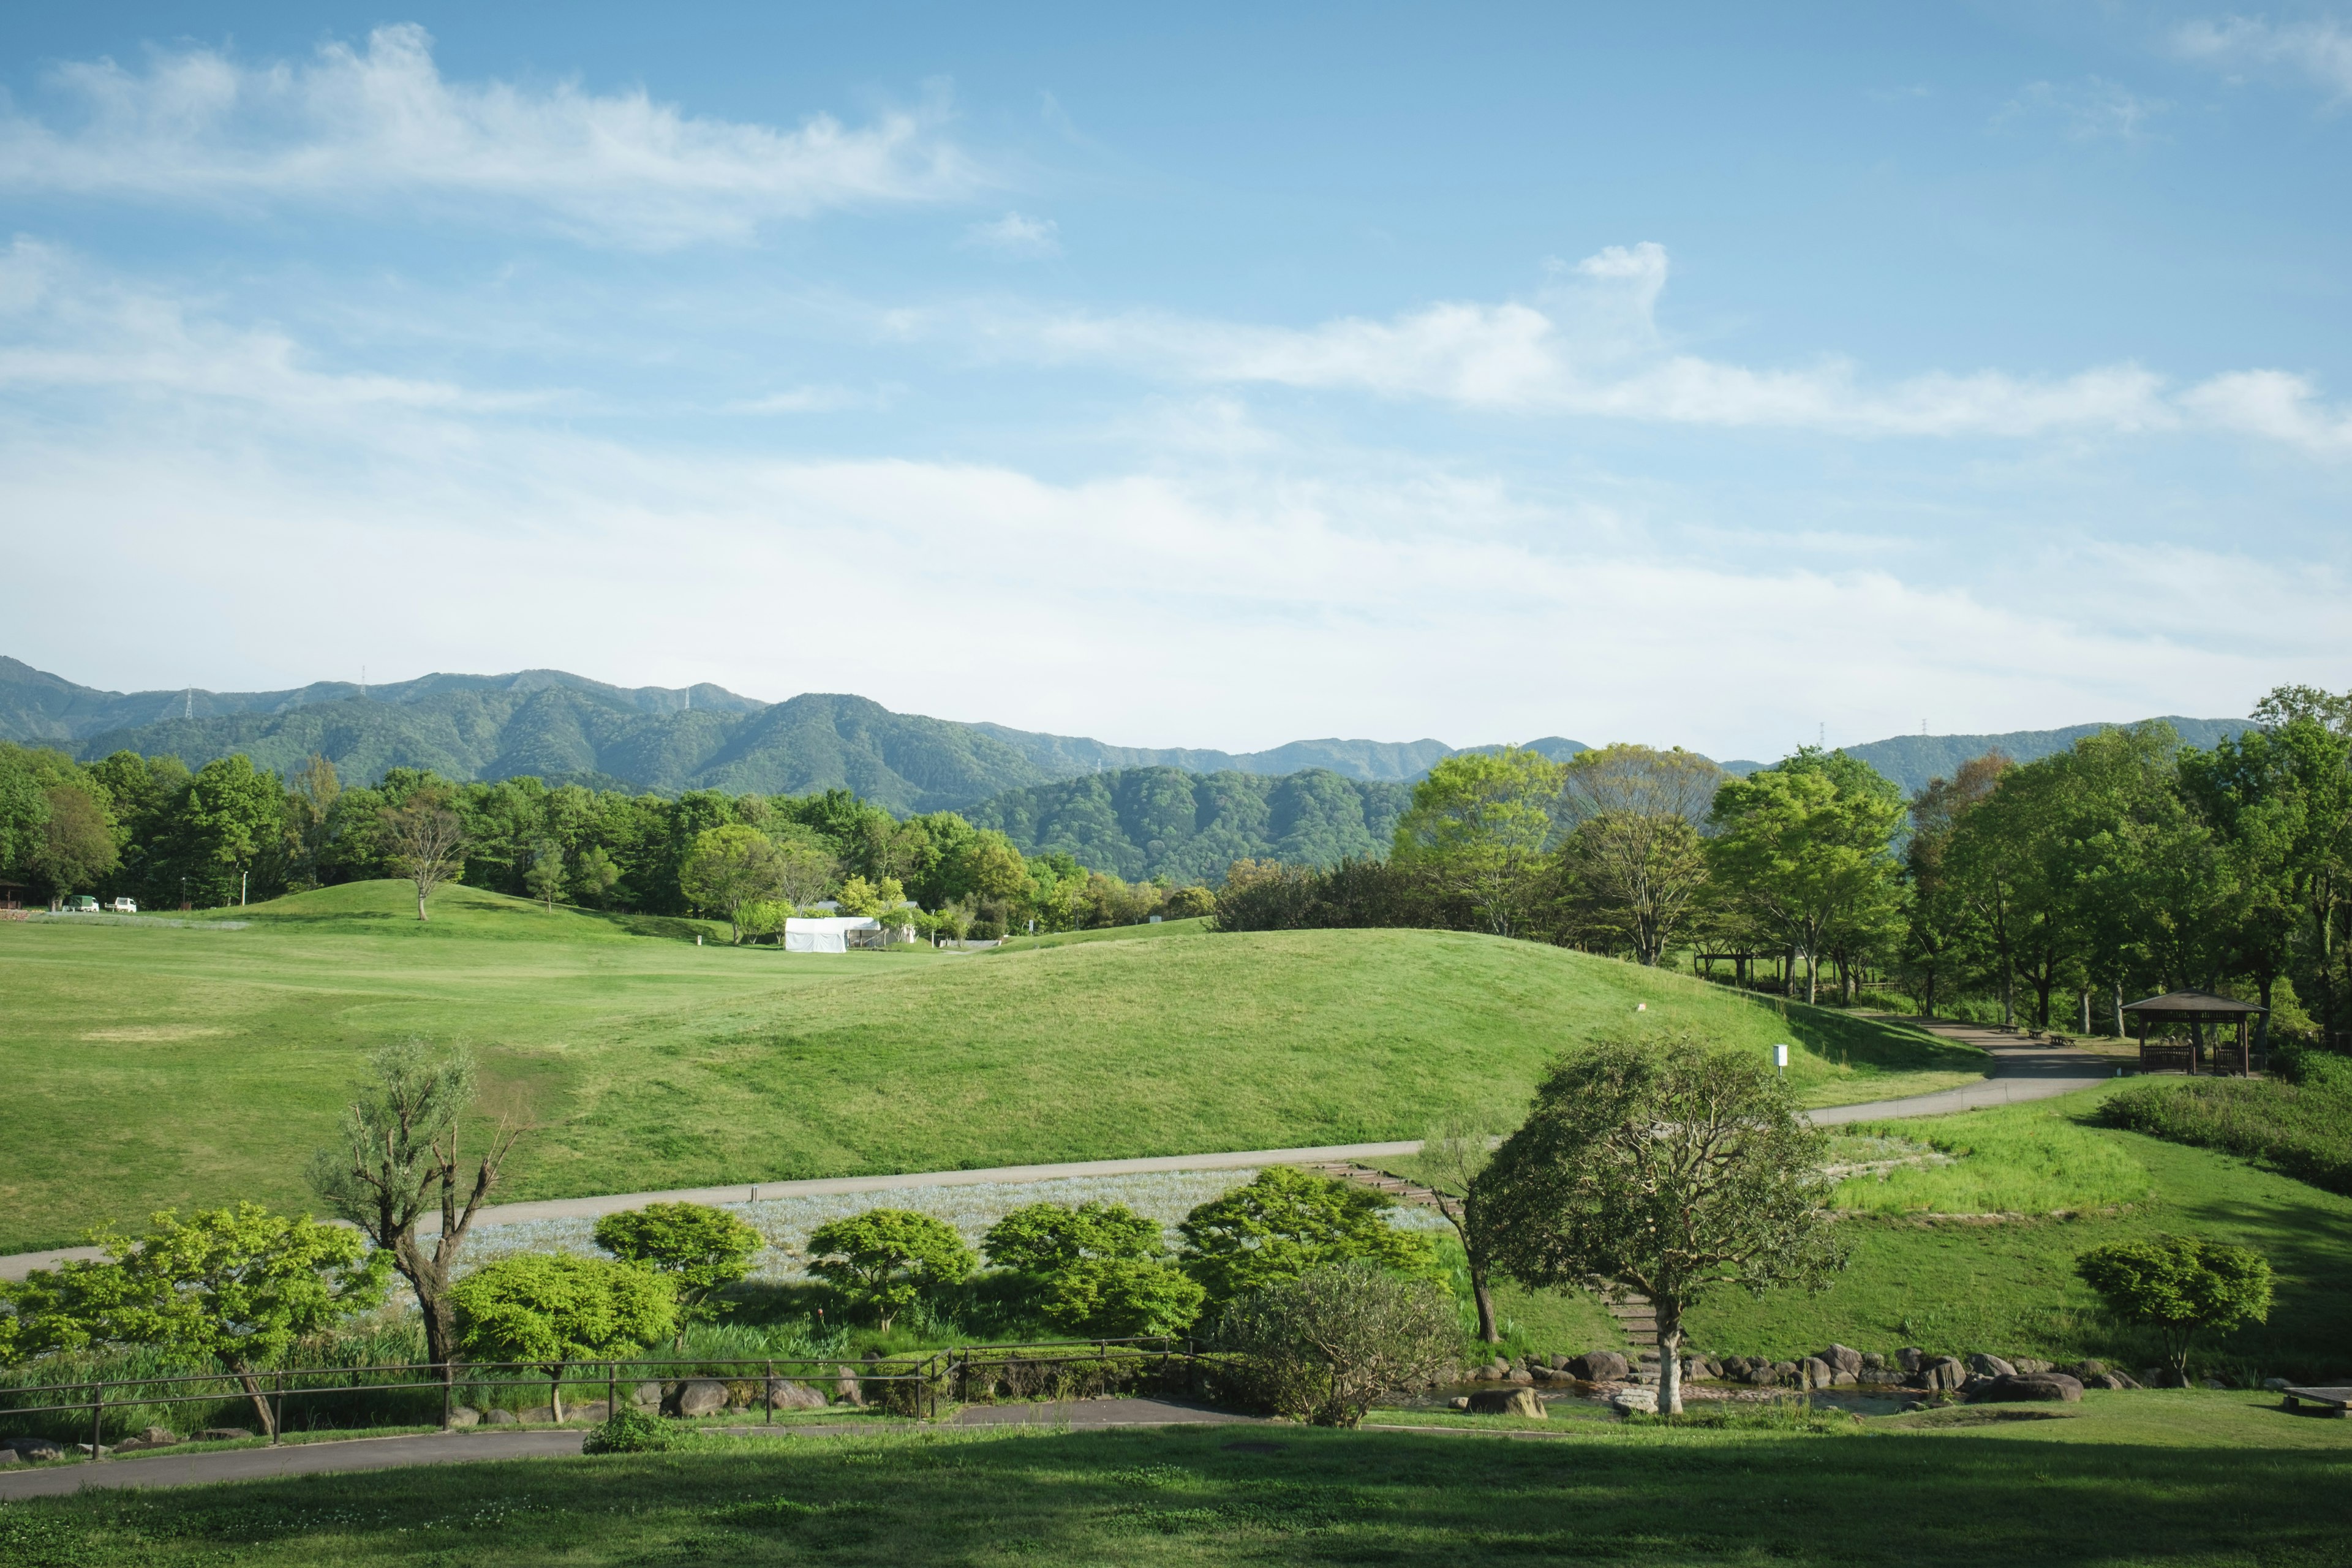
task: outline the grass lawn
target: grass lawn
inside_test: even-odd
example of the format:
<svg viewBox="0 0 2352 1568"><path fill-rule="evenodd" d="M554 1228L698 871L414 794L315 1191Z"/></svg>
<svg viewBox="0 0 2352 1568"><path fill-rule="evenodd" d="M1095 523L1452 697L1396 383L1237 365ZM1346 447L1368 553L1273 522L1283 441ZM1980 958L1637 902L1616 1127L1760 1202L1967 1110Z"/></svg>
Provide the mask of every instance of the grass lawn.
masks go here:
<svg viewBox="0 0 2352 1568"><path fill-rule="evenodd" d="M2090 1124L2103 1089L2021 1106L1874 1129L1965 1152L1954 1163L1910 1172L1909 1200L1948 1215L1981 1212L1988 1190L2011 1198L2027 1193L2073 1215L1989 1220L1863 1211L1841 1222L1853 1251L1850 1266L1823 1294L1716 1295L1693 1314L1695 1343L1719 1352L1801 1356L1833 1342L1888 1352L1910 1344L1942 1352L2017 1352L2065 1362L2093 1355L2137 1369L2156 1361L2151 1345L2105 1321L2095 1297L2072 1273L2076 1255L2109 1241L2159 1232L2200 1236L2253 1247L2272 1261L2277 1298L2269 1321L2206 1345L2194 1364L2230 1376L2341 1377L2352 1372L2345 1305L2352 1297L2352 1201L2227 1155ZM1869 1177L1847 1183L1848 1201L1865 1198ZM2112 1209L2092 1205L2137 1189L2137 1195ZM2053 1167L2036 1162L2054 1149L2065 1157ZM1971 1173L1972 1160L1995 1168Z"/></svg>
<svg viewBox="0 0 2352 1568"><path fill-rule="evenodd" d="M1076 1432L981 1430L866 1436L718 1439L698 1451L644 1457L509 1461L142 1493L102 1492L0 1504L0 1558L30 1568L102 1563L568 1564L851 1561L917 1565L1028 1561L1059 1563L1423 1563L1596 1558L1632 1563L2332 1565L2352 1524L2352 1424L2286 1415L2255 1395L2144 1393L2093 1395L2067 1416L1960 1426L1894 1418L1835 1436L1574 1422L1530 1441L1452 1433L1202 1427Z"/></svg>
<svg viewBox="0 0 2352 1568"><path fill-rule="evenodd" d="M1089 942L1157 939L1169 936L1207 934L1209 922L1208 917L1191 917L1160 922L1007 938L993 952L1011 952Z"/></svg>
<svg viewBox="0 0 2352 1568"><path fill-rule="evenodd" d="M300 1169L331 1125L367 1049L409 1036L475 1047L499 1093L530 1105L537 1121L500 1197L517 1199L730 1183L1405 1138L1456 1109L1509 1126L1548 1058L1601 1029L1703 1028L1748 1049L1794 1040L1790 1079L1813 1104L1872 1100L1966 1082L1985 1070L1982 1055L1882 1022L1739 996L1685 977L1555 949L1470 934L1413 931L1188 932L1003 953L800 955L682 941L703 923L611 919L450 887L421 927L404 882L341 887L238 911L246 930L27 922L0 925L0 1252L69 1243L98 1220L140 1221L152 1208L250 1198L281 1207L306 1204Z"/></svg>

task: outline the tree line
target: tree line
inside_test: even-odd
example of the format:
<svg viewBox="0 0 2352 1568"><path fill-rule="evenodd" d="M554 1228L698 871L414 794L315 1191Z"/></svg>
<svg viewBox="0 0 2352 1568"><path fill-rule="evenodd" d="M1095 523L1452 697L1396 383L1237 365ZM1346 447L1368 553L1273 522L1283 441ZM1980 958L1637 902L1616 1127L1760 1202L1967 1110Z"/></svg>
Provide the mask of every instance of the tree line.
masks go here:
<svg viewBox="0 0 2352 1568"><path fill-rule="evenodd" d="M346 784L328 760L315 755L286 779L231 754L192 772L175 757L120 752L85 765L57 751L0 743L0 876L51 901L75 892L135 898L143 909L215 908L370 878L413 878L422 897L443 879L544 901L649 914L734 917L754 904L793 910L835 897L865 914L910 900L926 911L957 910L962 933L985 939L1022 929L1067 930L1208 912L1208 893L1163 879L1136 883L1083 867L1066 852L1024 856L1008 837L948 811L900 818L842 788L799 796L695 791L675 797L546 784L533 776L461 784L421 769L392 768L373 785Z"/></svg>
<svg viewBox="0 0 2352 1568"><path fill-rule="evenodd" d="M1436 926L1560 943L1654 964L1715 954L1751 984L1763 959L1779 963L1790 994L1852 1004L1866 975L1900 987L1923 1012L1983 1007L2004 1022L2123 1032L2126 995L2179 989L2238 992L2269 1008L2264 1026L2336 1042L2352 1027L2352 697L2283 686L2256 706L2256 726L2206 749L2185 747L2162 721L2100 731L2053 755L2021 765L1996 752L1974 759L1910 796L1859 758L1811 747L1743 778L1688 752L1616 744L1559 763L1519 749L1446 758L1417 787L1387 858L1320 868L1236 861L1217 894L1217 925L1234 931L1309 926Z"/></svg>

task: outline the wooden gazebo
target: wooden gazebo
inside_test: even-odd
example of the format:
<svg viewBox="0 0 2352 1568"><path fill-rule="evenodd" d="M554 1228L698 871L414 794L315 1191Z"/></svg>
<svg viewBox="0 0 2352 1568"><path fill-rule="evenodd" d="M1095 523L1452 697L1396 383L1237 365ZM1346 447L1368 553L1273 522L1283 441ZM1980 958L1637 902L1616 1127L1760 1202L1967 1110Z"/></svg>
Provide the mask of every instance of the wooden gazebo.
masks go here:
<svg viewBox="0 0 2352 1568"><path fill-rule="evenodd" d="M2121 1011L2137 1019L2140 1071L2180 1070L2194 1075L2203 1062L2202 1040L2206 1026L2215 1028L2210 1070L2249 1075L2252 1070L2251 1020L2267 1010L2259 1005L2194 990L2171 993L2125 1005ZM2148 1040L2149 1023L2186 1023L2193 1026L2190 1040L2183 1042ZM2222 1035L2231 1023L2235 1025L2233 1042Z"/></svg>

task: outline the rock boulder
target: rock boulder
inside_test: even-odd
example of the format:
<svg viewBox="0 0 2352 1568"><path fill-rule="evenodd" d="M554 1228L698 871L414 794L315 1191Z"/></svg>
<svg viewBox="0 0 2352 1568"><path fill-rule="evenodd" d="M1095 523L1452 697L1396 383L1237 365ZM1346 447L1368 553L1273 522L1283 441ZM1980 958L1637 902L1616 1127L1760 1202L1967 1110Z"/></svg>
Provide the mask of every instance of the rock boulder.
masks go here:
<svg viewBox="0 0 2352 1568"><path fill-rule="evenodd" d="M473 1407L460 1405L452 1407L449 1417L449 1426L453 1428L468 1428L479 1425L483 1418L482 1412Z"/></svg>
<svg viewBox="0 0 2352 1568"><path fill-rule="evenodd" d="M1895 1363L1906 1377L1916 1374L1928 1359L1923 1351L1916 1347L1906 1347L1896 1352Z"/></svg>
<svg viewBox="0 0 2352 1568"><path fill-rule="evenodd" d="M1499 1415L1542 1419L1548 1419L1548 1415L1540 1400L1530 1388L1482 1390L1468 1396L1467 1409L1474 1414Z"/></svg>
<svg viewBox="0 0 2352 1568"><path fill-rule="evenodd" d="M2018 1368L2003 1358L1984 1352L1976 1352L1968 1359L1968 1368L1972 1374L1982 1377L2015 1377L2018 1373Z"/></svg>
<svg viewBox="0 0 2352 1568"><path fill-rule="evenodd" d="M779 1380L767 1398L771 1407L778 1409L823 1409L828 1403L822 1393L805 1384L788 1380Z"/></svg>
<svg viewBox="0 0 2352 1568"><path fill-rule="evenodd" d="M1833 1372L1858 1375L1863 1369L1864 1358L1860 1352L1838 1343L1833 1343L1819 1353L1817 1359L1828 1364Z"/></svg>
<svg viewBox="0 0 2352 1568"><path fill-rule="evenodd" d="M2047 1402L2079 1403L2083 1393L2083 1384L2064 1373L2044 1373L1972 1379L1966 1392L1970 1404L1991 1403Z"/></svg>
<svg viewBox="0 0 2352 1568"><path fill-rule="evenodd" d="M1910 1381L1915 1384L1931 1391L1949 1391L1958 1389L1969 1381L1970 1374L1967 1366L1956 1358L1949 1356L1941 1356L1924 1363Z"/></svg>
<svg viewBox="0 0 2352 1568"><path fill-rule="evenodd" d="M225 1441L251 1439L255 1435L248 1429L233 1426L203 1429L195 1435L195 1439L205 1441Z"/></svg>
<svg viewBox="0 0 2352 1568"><path fill-rule="evenodd" d="M681 1418L693 1419L709 1415L727 1408L730 1396L726 1383L713 1379L694 1379L687 1382L679 1392L676 1405L677 1413Z"/></svg>
<svg viewBox="0 0 2352 1568"><path fill-rule="evenodd" d="M1594 1351L1572 1359L1568 1369L1578 1380L1594 1383L1622 1381L1629 1375L1631 1367L1625 1357L1612 1351Z"/></svg>

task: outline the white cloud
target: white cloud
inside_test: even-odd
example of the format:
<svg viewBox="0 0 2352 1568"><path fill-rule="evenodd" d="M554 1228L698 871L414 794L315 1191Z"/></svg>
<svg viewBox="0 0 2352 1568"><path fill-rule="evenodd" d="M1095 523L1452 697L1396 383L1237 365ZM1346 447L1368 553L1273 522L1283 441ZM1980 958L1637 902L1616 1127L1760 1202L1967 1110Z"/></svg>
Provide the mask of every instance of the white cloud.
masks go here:
<svg viewBox="0 0 2352 1568"><path fill-rule="evenodd" d="M307 417L355 407L388 405L476 412L545 405L547 395L483 394L444 382L318 369L292 338L271 327L236 327L191 310L178 299L90 274L65 251L20 236L0 253L0 388L103 389L140 395L176 395L267 406L279 414Z"/></svg>
<svg viewBox="0 0 2352 1568"><path fill-rule="evenodd" d="M521 214L571 234L631 247L656 248L747 236L762 223L847 205L935 200L964 194L980 183L970 161L940 133L935 115L890 114L862 129L814 115L794 130L691 117L637 90L598 96L570 82L538 90L499 82L457 84L440 75L423 28L408 24L375 29L362 51L331 43L309 64L247 66L210 49L159 56L142 76L106 60L62 67L53 83L86 110L78 123L63 128L19 113L0 120L0 188L244 206L296 201L380 211L390 202L462 206L474 216Z"/></svg>
<svg viewBox="0 0 2352 1568"><path fill-rule="evenodd" d="M2338 431L2352 414L2321 405L2315 389L2293 377L2294 416L2252 413L2254 390L2282 377L2274 371L2239 372L2175 393L2158 373L2128 362L2053 377L2023 376L1990 369L1873 382L1850 362L1828 357L1800 367L1759 369L1674 351L1653 317L1669 267L1662 246L1612 247L1555 274L1577 282L1519 302L1441 302L1381 321L1349 318L1299 330L1160 314L983 316L977 330L997 352L1045 360L1098 362L1202 383L1357 390L1391 398L1426 398L1507 413L1595 416L1698 426L1801 429L1864 437L2028 437L2079 433L2132 434L2202 427L2260 435L2327 456L2346 449Z"/></svg>
<svg viewBox="0 0 2352 1568"><path fill-rule="evenodd" d="M1061 254L1057 223L1054 220L1031 218L1018 212L1009 211L1002 218L972 225L965 230L961 242L965 247L988 250L1009 258L1046 258Z"/></svg>
<svg viewBox="0 0 2352 1568"><path fill-rule="evenodd" d="M726 405L724 412L743 415L787 415L877 408L886 405L887 395L879 390L865 391L839 385L810 384L785 389L761 396L736 401Z"/></svg>
<svg viewBox="0 0 2352 1568"><path fill-rule="evenodd" d="M2167 100L2141 97L2120 85L2095 76L2078 83L2031 82L1993 118L1995 125L2028 120L2057 119L2070 138L2079 141L2137 141L2147 134L2147 123L2172 108Z"/></svg>
<svg viewBox="0 0 2352 1568"><path fill-rule="evenodd" d="M1540 496L1489 474L1273 444L1227 399L1184 405L1172 454L1051 479L1002 462L768 457L756 448L596 439L460 388L333 374L282 332L216 323L202 309L78 277L68 258L19 243L0 269L0 499L16 572L44 588L19 607L11 651L111 686L293 684L353 666L493 669L553 665L625 682L712 680L759 695L856 690L896 708L1154 744L1267 745L1307 733L1682 742L1725 754L1775 754L1828 714L1849 740L1908 730L1924 710L1950 730L1990 730L2170 710L2231 712L2280 679L2351 683L2352 603L2327 565L2277 567L2227 551L2053 544L2007 565L1934 554L1914 574L1819 566L1867 552L1802 549L1755 524L1694 552L1571 480ZM2209 384L2200 417L2305 422L2301 440L2345 438L2292 378ZM201 604L206 637L91 645L76 634L100 601L121 626L170 627ZM853 626L912 632L919 657L877 658ZM1053 679L973 686L969 670L1003 661ZM2091 583L2145 613L2117 618L2082 588ZM103 401L52 396L54 387L112 391ZM1988 394L1958 383L1939 395L1963 403Z"/></svg>
<svg viewBox="0 0 2352 1568"><path fill-rule="evenodd" d="M2231 71L2258 67L2283 67L2296 70L2340 97L2352 96L2352 32L2330 17L2274 26L2263 17L2231 15L2216 20L2195 20L2176 28L2171 40L2180 56Z"/></svg>
<svg viewBox="0 0 2352 1568"><path fill-rule="evenodd" d="M2320 454L2352 454L2352 410L2323 405L2308 378L2284 372L2264 370L2221 374L2183 393L2180 402L2217 426L2288 443Z"/></svg>

